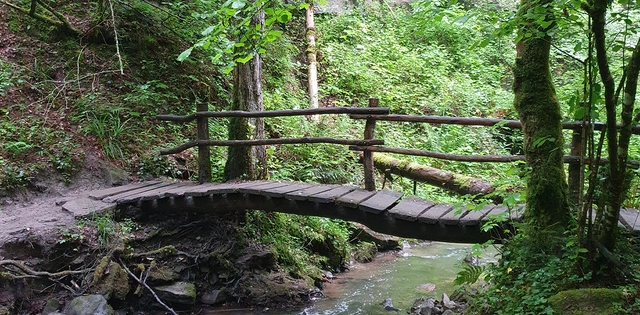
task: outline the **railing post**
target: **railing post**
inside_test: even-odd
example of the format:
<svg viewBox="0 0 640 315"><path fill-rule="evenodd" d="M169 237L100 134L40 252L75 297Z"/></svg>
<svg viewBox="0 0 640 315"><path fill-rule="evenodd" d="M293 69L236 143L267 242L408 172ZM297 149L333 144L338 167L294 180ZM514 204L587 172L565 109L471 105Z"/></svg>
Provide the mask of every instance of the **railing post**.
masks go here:
<svg viewBox="0 0 640 315"><path fill-rule="evenodd" d="M198 180L201 184L206 182L210 182L212 178L211 164L210 157L210 150L209 146L202 145L198 145ZM197 117L197 140L209 140L209 132L208 117ZM203 112L208 111L208 104L204 103L199 103L196 107L196 112Z"/></svg>
<svg viewBox="0 0 640 315"><path fill-rule="evenodd" d="M583 183L581 173L581 158L576 162L570 162L568 166L568 172L569 200L570 204L577 206L579 205ZM577 156L582 157L584 153L583 152L582 132L583 128L578 129L573 129L570 153L571 156Z"/></svg>
<svg viewBox="0 0 640 315"><path fill-rule="evenodd" d="M375 182L375 173L373 157L373 152L366 149L363 152L364 178L365 189L372 191L376 191ZM364 140L370 140L374 139L375 134L375 130L376 120L372 118L367 118L365 125L364 136ZM369 98L369 107L378 107L379 100L375 98Z"/></svg>

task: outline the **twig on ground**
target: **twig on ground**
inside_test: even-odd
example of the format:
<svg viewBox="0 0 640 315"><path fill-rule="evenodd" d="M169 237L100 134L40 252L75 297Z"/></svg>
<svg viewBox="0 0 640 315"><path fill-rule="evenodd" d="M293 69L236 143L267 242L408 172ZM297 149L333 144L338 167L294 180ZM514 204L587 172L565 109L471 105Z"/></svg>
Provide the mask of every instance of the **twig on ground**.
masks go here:
<svg viewBox="0 0 640 315"><path fill-rule="evenodd" d="M129 270L127 266L123 263L121 259L119 259L119 261L121 265L129 275L135 279L138 283L142 285L150 291L157 301L159 303L163 306L170 312L174 315L178 314L171 308L163 302L162 301L157 295L154 291L154 290L149 287L146 283L146 282L139 278Z"/></svg>

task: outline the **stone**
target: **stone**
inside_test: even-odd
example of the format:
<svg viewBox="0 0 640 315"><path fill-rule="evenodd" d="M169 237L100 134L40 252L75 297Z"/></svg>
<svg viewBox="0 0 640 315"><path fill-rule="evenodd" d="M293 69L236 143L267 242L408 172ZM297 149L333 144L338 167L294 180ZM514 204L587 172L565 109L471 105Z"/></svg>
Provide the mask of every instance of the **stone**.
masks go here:
<svg viewBox="0 0 640 315"><path fill-rule="evenodd" d="M443 293L442 298L442 304L444 308L449 309L453 309L456 307L456 303L450 300L450 299L446 293Z"/></svg>
<svg viewBox="0 0 640 315"><path fill-rule="evenodd" d="M11 315L11 313L9 309L7 307L0 305L0 315Z"/></svg>
<svg viewBox="0 0 640 315"><path fill-rule="evenodd" d="M112 307L108 304L106 299L101 295L89 295L85 296L82 296L75 298L64 307L63 313L67 315L113 315L114 313Z"/></svg>
<svg viewBox="0 0 640 315"><path fill-rule="evenodd" d="M164 286L157 286L153 288L156 293L161 300L166 303L180 304L185 305L191 305L195 303L196 297L196 289L194 283L182 282L176 282L172 284Z"/></svg>
<svg viewBox="0 0 640 315"><path fill-rule="evenodd" d="M179 274L173 269L169 267L162 266L155 268L149 268L148 278L149 282L157 284L162 284L169 283L175 281L179 279Z"/></svg>
<svg viewBox="0 0 640 315"><path fill-rule="evenodd" d="M432 283L424 283L426 284L421 284L416 287L416 290L420 291L418 292L428 293L433 291L436 289L436 285Z"/></svg>
<svg viewBox="0 0 640 315"><path fill-rule="evenodd" d="M48 299L41 313L45 315L48 314L54 313L58 311L60 307L60 303L58 299L54 298L49 298L51 299Z"/></svg>
<svg viewBox="0 0 640 315"><path fill-rule="evenodd" d="M444 315L454 315L457 313L455 313L451 310L446 310L441 314Z"/></svg>
<svg viewBox="0 0 640 315"><path fill-rule="evenodd" d="M471 254L467 254L464 259L464 262L469 264L473 266L478 266L480 265L479 258L478 256L475 256Z"/></svg>
<svg viewBox="0 0 640 315"><path fill-rule="evenodd" d="M261 249L259 250L254 250L240 257L235 263L244 270L259 269L269 270L276 265L276 259L274 253L267 249Z"/></svg>
<svg viewBox="0 0 640 315"><path fill-rule="evenodd" d="M389 311L393 311L397 312L401 310L399 309L394 307L391 298L387 298L381 303L385 310Z"/></svg>
<svg viewBox="0 0 640 315"><path fill-rule="evenodd" d="M130 290L127 272L117 263L113 261L109 261L108 257L103 257L103 258L94 271L92 285L97 293L102 294L107 299L113 298L121 300L125 299Z"/></svg>
<svg viewBox="0 0 640 315"><path fill-rule="evenodd" d="M435 315L435 301L432 297L426 298L423 297L415 301L411 309L411 314L430 315Z"/></svg>
<svg viewBox="0 0 640 315"><path fill-rule="evenodd" d="M200 302L204 304L211 305L218 304L227 301L229 298L228 294L223 290L212 290L207 292L203 293L200 299Z"/></svg>

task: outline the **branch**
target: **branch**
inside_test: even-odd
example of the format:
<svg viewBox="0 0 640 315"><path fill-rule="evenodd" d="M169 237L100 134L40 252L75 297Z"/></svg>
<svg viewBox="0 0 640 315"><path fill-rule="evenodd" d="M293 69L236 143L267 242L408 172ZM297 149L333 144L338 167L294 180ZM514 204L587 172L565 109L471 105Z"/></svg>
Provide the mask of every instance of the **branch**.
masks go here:
<svg viewBox="0 0 640 315"><path fill-rule="evenodd" d="M138 283L142 285L150 291L155 298L157 302L161 304L163 306L170 312L174 315L178 315L177 314L172 308L168 306L164 303L162 301L157 295L146 283L146 282L139 278L129 270L127 266L123 263L121 259L119 259L119 261L121 265L129 275L135 279Z"/></svg>
<svg viewBox="0 0 640 315"><path fill-rule="evenodd" d="M67 270L59 272L52 273L44 271L36 271L26 265L23 261L13 260L0 260L0 266L4 266L4 268L18 274L16 275L11 275L14 279L27 278L47 277L50 278L58 278L75 274L80 274L89 272L92 269L72 270ZM7 269L7 266L13 266L19 269L17 270Z"/></svg>

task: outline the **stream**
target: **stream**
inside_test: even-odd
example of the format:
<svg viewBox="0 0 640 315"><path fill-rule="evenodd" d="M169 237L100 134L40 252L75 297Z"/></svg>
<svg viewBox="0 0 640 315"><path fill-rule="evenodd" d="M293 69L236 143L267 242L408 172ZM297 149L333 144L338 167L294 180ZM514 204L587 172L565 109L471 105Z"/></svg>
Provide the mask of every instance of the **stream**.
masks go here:
<svg viewBox="0 0 640 315"><path fill-rule="evenodd" d="M324 292L325 297L316 301L313 305L300 312L291 314L304 315L390 314L380 305L385 298L392 298L394 307L401 309L403 313L411 308L415 300L423 296L430 296L441 300L442 292L451 295L454 289L453 282L458 272L464 264L463 259L471 252L472 244L460 244L433 242L407 245L399 252L384 253L375 258L373 262L365 264L356 264L347 272L335 275L336 279L325 285ZM480 258L480 263L485 264L496 260L497 250L491 247L484 251ZM435 284L433 291L420 290L419 286L426 284ZM430 285L424 285L429 289Z"/></svg>
<svg viewBox="0 0 640 315"><path fill-rule="evenodd" d="M402 251L380 253L371 263L356 263L346 272L335 274L336 279L326 283L323 291L324 297L316 300L312 305L300 311L290 313L286 315L355 315L359 314L374 315L383 315L395 314L383 309L381 303L387 298L391 298L395 307L401 309L401 313L407 313L417 298L430 296L440 300L443 292L451 295L454 289L453 282L458 272L465 263L464 258L471 253L473 244L461 244L434 242L413 244L405 244ZM255 314L253 310L245 309L222 309L218 308L204 313L209 314L247 315ZM483 251L479 259L480 264L496 261L497 249L490 247ZM419 291L420 284L430 290ZM431 285L435 284L435 290Z"/></svg>

